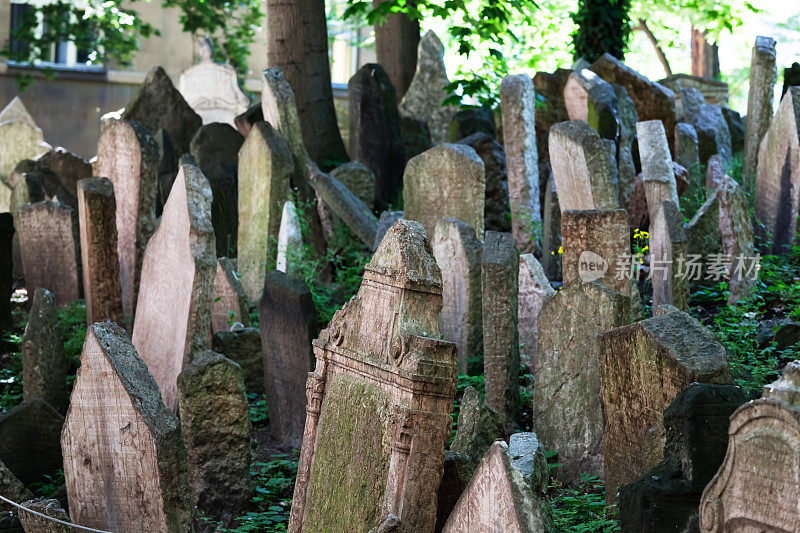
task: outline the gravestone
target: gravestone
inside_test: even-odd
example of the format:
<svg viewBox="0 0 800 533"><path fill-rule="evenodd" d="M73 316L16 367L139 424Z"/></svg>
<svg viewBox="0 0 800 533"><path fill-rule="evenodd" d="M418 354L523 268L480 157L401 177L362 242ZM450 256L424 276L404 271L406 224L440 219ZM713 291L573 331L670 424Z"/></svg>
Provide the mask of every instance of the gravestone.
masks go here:
<svg viewBox="0 0 800 533"><path fill-rule="evenodd" d="M432 147L431 136L426 122L422 120L402 114L400 116L400 129L404 144L406 162L416 156Z"/></svg>
<svg viewBox="0 0 800 533"><path fill-rule="evenodd" d="M547 181L545 189L544 202L542 240L543 244L542 249L542 265L545 273L549 280L556 281L560 281L562 277L561 256L562 249L561 244L561 213L554 181L551 176Z"/></svg>
<svg viewBox="0 0 800 533"><path fill-rule="evenodd" d="M442 106L442 102L448 95L445 90L445 86L449 84L444 61L444 47L438 37L433 31L429 30L421 38L418 46L416 71L409 87L399 106L400 116L407 116L425 122L430 132L431 141L434 145L449 141L449 135L448 130L451 118L458 111L457 107L452 105Z"/></svg>
<svg viewBox="0 0 800 533"><path fill-rule="evenodd" d="M648 429L661 423L664 410L691 382L726 384L732 382L724 347L716 341L714 335L695 319L683 312L671 312L603 333L598 338L602 405L605 428L603 434L603 450L607 504L616 501L616 489L619 485L633 482L655 464L646 464L643 446Z"/></svg>
<svg viewBox="0 0 800 533"><path fill-rule="evenodd" d="M220 354L210 351L205 351L194 359L177 377L181 431L188 459L189 482L195 508L206 517L221 523L222 527L232 527L235 518L242 513L250 499L253 488L250 473L252 431L242 369L234 362ZM195 518L196 528L201 531L212 531L217 529L199 518Z"/></svg>
<svg viewBox="0 0 800 533"><path fill-rule="evenodd" d="M719 187L711 193L703 204L702 204L689 222L685 224L685 230L687 237L687 254L695 255L699 254L704 257L722 252L722 245L719 221Z"/></svg>
<svg viewBox="0 0 800 533"><path fill-rule="evenodd" d="M10 299L14 289L13 288L14 282L13 277L14 264L12 251L13 249L13 239L15 232L13 216L9 213L0 213L0 329L12 328L12 320Z"/></svg>
<svg viewBox="0 0 800 533"><path fill-rule="evenodd" d="M40 202L35 204L28 204L17 211L17 227L20 240L23 267L27 289L31 292L40 287L49 289L55 296L57 305L61 306L80 298L76 250L72 222L72 209L66 206L49 202Z"/></svg>
<svg viewBox="0 0 800 533"><path fill-rule="evenodd" d="M705 164L711 156L718 155L727 163L731 163L733 156L733 150L730 130L721 108L715 105L705 103L703 96L699 91L693 88L682 88L681 93L683 97L686 120L695 128L698 140L698 151L700 163Z"/></svg>
<svg viewBox="0 0 800 533"><path fill-rule="evenodd" d="M186 453L181 438L180 422L161 401L159 389L124 330L112 323L98 323L89 326L61 440L64 457L64 470L70 517L75 523L90 527L121 532L146 531L182 532L190 529L190 494L187 479Z"/></svg>
<svg viewBox="0 0 800 533"><path fill-rule="evenodd" d="M800 511L796 503L800 498L800 486L797 481L800 464L799 442L800 422L797 400L800 396L800 362L794 361L785 367L782 377L765 387L761 398L744 404L731 415L728 433L728 449L721 466L704 490L700 504L699 519L700 531L704 533L736 530L739 523L753 531L795 531L800 520Z"/></svg>
<svg viewBox="0 0 800 533"><path fill-rule="evenodd" d="M568 116L571 121L581 120L588 123L604 139L616 140L619 133L618 104L614 88L607 82L592 71L587 69L573 70L564 87L564 99Z"/></svg>
<svg viewBox="0 0 800 533"><path fill-rule="evenodd" d="M278 234L277 249L276 269L295 276L298 266L298 262L302 259L301 250L303 244L302 240L301 227L293 201L287 200L283 206L280 226Z"/></svg>
<svg viewBox="0 0 800 533"><path fill-rule="evenodd" d="M77 211L77 184L79 180L92 176L92 167L86 160L58 146L31 159L20 161L15 167L11 175L9 184L12 188L12 211L26 203L40 201L46 199L52 199L57 196L60 202L65 204Z"/></svg>
<svg viewBox="0 0 800 533"><path fill-rule="evenodd" d="M437 223L432 245L433 252L442 274L442 293L443 305L439 320L443 339L457 344L459 373L467 374L468 359L483 354L481 290L481 259L484 245L478 240L472 227L462 221L451 218L444 218Z"/></svg>
<svg viewBox="0 0 800 533"><path fill-rule="evenodd" d="M451 452L458 453L468 458L468 466L470 478L486 452L495 440L502 439L506 433L501 416L488 405L483 395L473 387L469 386L465 390L461 399L457 423L457 430L450 447Z"/></svg>
<svg viewBox="0 0 800 533"><path fill-rule="evenodd" d="M542 103L541 107L537 110L535 118L536 122L536 135L540 167L550 161L548 145L549 131L554 124L569 120L563 96L563 89L572 71L568 69L558 69L553 73L537 72L533 79L537 99Z"/></svg>
<svg viewBox="0 0 800 533"><path fill-rule="evenodd" d="M10 184L10 178L15 166L22 160L31 159L47 151L50 147L43 142L41 130L32 123L26 120L11 120L7 121L0 121L0 172L0 181L4 190L0 194L0 209L7 210L10 197L10 192L8 188Z"/></svg>
<svg viewBox="0 0 800 533"><path fill-rule="evenodd" d="M218 331L214 333L212 340L212 350L225 356L235 362L241 367L244 374L245 386L248 394L255 394L259 396L264 394L264 373L261 334L259 328L249 327L234 327L229 331Z"/></svg>
<svg viewBox="0 0 800 533"><path fill-rule="evenodd" d="M189 105L178 90L174 87L168 75L159 65L148 72L142 85L137 93L126 107L121 117L123 120L140 122L152 135L162 128L168 132L170 140L178 156L190 152L190 142L195 133L202 125L202 119ZM206 85L202 85L202 90L211 89Z"/></svg>
<svg viewBox="0 0 800 533"><path fill-rule="evenodd" d="M744 182L749 187L753 182L758 166L758 161L761 142L768 130L773 116L773 103L775 86L777 79L776 54L776 41L769 37L758 36L752 49L746 123L745 148L742 172Z"/></svg>
<svg viewBox="0 0 800 533"><path fill-rule="evenodd" d="M22 525L26 532L41 533L70 533L75 530L71 527L20 509L19 514L19 518ZM69 517L57 499L33 499L21 503L24 507L30 510L64 522L69 523Z"/></svg>
<svg viewBox="0 0 800 533"><path fill-rule="evenodd" d="M470 480L474 472L469 466L467 456L453 452L445 451L444 462L442 479L438 490L437 497L436 522L434 528L434 532L440 532L443 528L457 502Z"/></svg>
<svg viewBox="0 0 800 533"><path fill-rule="evenodd" d="M539 314L537 352L534 367L534 383L532 406L533 425L540 440L547 448L558 452L558 461L562 466L554 473L561 481L572 482L580 480L582 472L601 477L603 473L603 453L602 449L603 429L597 335L630 322L630 298L595 282L566 284L553 298L544 304Z"/></svg>
<svg viewBox="0 0 800 533"><path fill-rule="evenodd" d="M120 324L123 317L122 292L120 284L120 271L116 219L116 204L113 185L109 178L84 178L78 182L78 204L84 296L88 324L109 320Z"/></svg>
<svg viewBox="0 0 800 533"><path fill-rule="evenodd" d="M652 308L656 309L662 305L671 305L681 310L687 311L690 293L688 276L679 269L686 269L687 253L687 237L683 227L684 219L683 215L675 204L670 201L664 201L650 225L649 238L650 269L653 291Z"/></svg>
<svg viewBox="0 0 800 533"><path fill-rule="evenodd" d="M746 132L746 125L744 120L739 113L725 106L721 106L722 113L729 130L731 139L731 143L733 154L738 154L743 152Z"/></svg>
<svg viewBox="0 0 800 533"><path fill-rule="evenodd" d="M263 354L263 377L270 414L270 433L280 442L297 448L302 442L306 409L306 381L313 368L312 340L317 330L317 317L310 289L304 282L277 271L267 273L259 307L260 324Z"/></svg>
<svg viewBox="0 0 800 533"><path fill-rule="evenodd" d="M781 98L784 96L790 87L800 85L800 63L795 62L789 67L783 69L783 85L781 94Z"/></svg>
<svg viewBox="0 0 800 533"><path fill-rule="evenodd" d="M0 494L14 502L24 502L34 498L33 493L20 481L14 475L0 459ZM0 500L0 530L17 533L21 533L22 531L18 516L17 508L10 504Z"/></svg>
<svg viewBox="0 0 800 533"><path fill-rule="evenodd" d="M705 187L706 193L711 193L718 187L727 180L727 174L724 169L724 164L722 159L717 154L708 159L705 183Z"/></svg>
<svg viewBox="0 0 800 533"><path fill-rule="evenodd" d="M639 150L642 166L642 177L650 222L653 220L662 202L668 200L674 202L676 206L680 206L674 168L670 154L667 138L663 124L658 120L637 123L637 130L639 145Z"/></svg>
<svg viewBox="0 0 800 533"><path fill-rule="evenodd" d="M511 231L508 184L506 162L506 156L502 145L485 133L476 133L458 141L473 148L484 164L485 178L484 230Z"/></svg>
<svg viewBox="0 0 800 533"><path fill-rule="evenodd" d="M113 185L116 203L117 246L120 266L119 271L124 317L133 317L137 299L142 260L145 248L156 227L155 208L157 189L158 149L154 139L140 123L129 121L114 121L103 128L98 143L97 161L95 165L95 175L109 178Z"/></svg>
<svg viewBox="0 0 800 533"><path fill-rule="evenodd" d="M256 301L260 296L265 273L274 265L277 247L277 241L284 202L289 198L291 176L294 171L294 163L288 142L266 122L258 122L252 128L239 153L238 170L238 212L239 216L238 237L238 265L243 285L250 301Z"/></svg>
<svg viewBox="0 0 800 533"><path fill-rule="evenodd" d="M394 203L399 195L403 180L404 146L400 131L400 120L397 106L395 89L388 75L381 66L375 63L369 63L360 68L348 82L350 130L350 147L349 154L351 158L364 164L372 171L375 177L374 205L379 208L385 208Z"/></svg>
<svg viewBox="0 0 800 533"><path fill-rule="evenodd" d="M178 89L188 105L201 117L203 124L224 123L235 126L234 120L236 116L246 111L249 103L249 99L239 86L237 72L231 65L213 63L212 56L215 49L207 36L198 47L200 62L182 71L179 78Z"/></svg>
<svg viewBox="0 0 800 533"><path fill-rule="evenodd" d="M261 121L264 121L263 111L261 102L257 102L257 103L249 107L245 111L234 118L234 124L236 128L243 137L247 137L254 124Z"/></svg>
<svg viewBox="0 0 800 533"><path fill-rule="evenodd" d="M378 223L375 237L372 248L374 251L378 248L385 235L394 223L403 218L405 212L401 211L383 211L380 216Z"/></svg>
<svg viewBox="0 0 800 533"><path fill-rule="evenodd" d="M536 352L536 342L538 334L538 316L544 304L556 295L545 274L542 266L532 254L521 254L519 263L518 320L519 343L523 354L527 357L528 364L532 371Z"/></svg>
<svg viewBox="0 0 800 533"><path fill-rule="evenodd" d="M618 147L619 201L621 206L626 206L634 187L634 182L636 175L636 166L634 161L633 148L636 136L636 125L638 117L634 103L623 86L616 84L612 84L618 103L619 136Z"/></svg>
<svg viewBox="0 0 800 533"><path fill-rule="evenodd" d="M370 247L375 241L378 221L369 207L360 200L340 182L330 175L316 170L310 180L310 184L317 194L318 198L324 202L325 207L338 216L363 243Z"/></svg>
<svg viewBox="0 0 800 533"><path fill-rule="evenodd" d="M45 288L38 288L34 291L32 306L28 315L28 322L22 340L22 348L23 400L33 400L39 397L62 414L67 408L66 373L66 361L59 327L57 311L53 294Z"/></svg>
<svg viewBox="0 0 800 533"><path fill-rule="evenodd" d="M29 113L21 98L19 96L15 96L0 112L0 123L12 121L20 121L28 123L32 126L36 126L35 121Z"/></svg>
<svg viewBox="0 0 800 533"><path fill-rule="evenodd" d="M501 107L503 112L503 136L508 174L508 193L511 216L511 229L519 249L523 252L531 252L539 248L539 239L535 232L536 225L541 223L538 158L535 127L535 110L536 96L533 83L527 75L521 74L504 77L500 86Z"/></svg>
<svg viewBox="0 0 800 533"><path fill-rule="evenodd" d="M728 303L732 305L749 295L757 280L758 272L756 268L756 263L752 222L750 217L747 198L740 185L733 178L729 178L716 190L719 204L719 231L721 238L723 254L731 258L730 277L728 281L729 291Z"/></svg>
<svg viewBox="0 0 800 533"><path fill-rule="evenodd" d="M518 294L519 252L513 237L510 233L487 232L481 260L481 299L483 314L483 344L485 387L487 401L501 416L507 429L512 426L516 418L519 405L519 369L520 363L518 325Z"/></svg>
<svg viewBox="0 0 800 533"><path fill-rule="evenodd" d="M697 132L691 124L681 122L676 124L675 133L676 137L675 142L675 161L689 171L690 177L690 187L697 188L702 184L702 176L699 159Z"/></svg>
<svg viewBox="0 0 800 533"><path fill-rule="evenodd" d="M800 185L800 87L791 87L781 101L779 108L760 144L755 185L754 205L757 222L764 227L756 226L759 238L765 240L767 233L772 237L772 253L783 254L794 243L797 229L796 224L798 213L798 197L796 192Z"/></svg>
<svg viewBox="0 0 800 533"><path fill-rule="evenodd" d="M218 259L214 282L213 302L211 322L212 332L225 331L230 330L230 324L238 322L246 326L249 325L249 302L243 286L236 270L236 264L234 259L222 257Z"/></svg>
<svg viewBox="0 0 800 533"><path fill-rule="evenodd" d="M456 346L439 338L438 318L441 307L441 276L423 227L415 221L401 220L392 226L366 268L360 292L339 310L314 344L317 367L308 376L306 425L288 531L365 530L392 527L399 532L431 531L436 519L437 488L441 479L445 445L450 435L450 413L457 383Z"/></svg>
<svg viewBox="0 0 800 533"><path fill-rule="evenodd" d="M340 182L361 201L366 205L370 206L374 204L375 188L375 176L370 169L363 164L357 161L353 161L342 164L331 172L331 176Z"/></svg>
<svg viewBox="0 0 800 533"><path fill-rule="evenodd" d="M484 105L480 107L463 109L456 112L450 122L449 129L449 138L450 142L458 142L467 137L476 133L484 133L493 138L497 137L493 111Z"/></svg>
<svg viewBox="0 0 800 533"><path fill-rule="evenodd" d="M65 418L40 397L24 401L0 416L0 459L6 466L23 484L28 485L35 482L47 483L45 476L52 476L62 465L62 451L58 441Z"/></svg>
<svg viewBox="0 0 800 533"><path fill-rule="evenodd" d="M562 213L568 210L614 209L618 207L617 193L609 173L606 152L599 134L582 120L558 123L552 127L549 134L550 159L554 181L558 194L559 205Z"/></svg>
<svg viewBox="0 0 800 533"><path fill-rule="evenodd" d="M176 379L181 371L195 356L208 347L211 327L213 288L216 264L213 229L211 225L211 191L207 181L196 166L182 164L165 207L159 227L149 242L144 255L136 318L133 329L132 341L158 384L164 403L174 412L178 411Z"/></svg>
<svg viewBox="0 0 800 533"><path fill-rule="evenodd" d="M483 239L484 231L484 210L485 194L484 165L473 149L466 145L445 143L437 146L410 160L407 165L404 176L404 206L406 219L420 222L428 234L433 235L436 225L441 218L450 217L465 222L474 228L478 239Z"/></svg>

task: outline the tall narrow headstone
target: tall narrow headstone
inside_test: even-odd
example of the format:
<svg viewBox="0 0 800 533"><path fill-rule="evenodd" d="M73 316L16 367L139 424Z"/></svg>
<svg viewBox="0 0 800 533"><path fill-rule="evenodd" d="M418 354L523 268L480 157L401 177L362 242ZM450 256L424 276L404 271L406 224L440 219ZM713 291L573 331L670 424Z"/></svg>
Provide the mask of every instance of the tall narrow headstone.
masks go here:
<svg viewBox="0 0 800 533"><path fill-rule="evenodd" d="M519 263L518 320L519 343L523 354L527 356L528 364L532 371L536 352L536 345L538 333L538 316L544 304L555 296L555 291L550 284L539 261L531 254L521 254Z"/></svg>
<svg viewBox="0 0 800 533"><path fill-rule="evenodd" d="M66 409L67 398L66 393L66 361L63 348L54 296L51 292L43 288L37 288L34 293L29 318L22 341L23 387L23 400L31 400L41 398L63 414Z"/></svg>
<svg viewBox="0 0 800 533"><path fill-rule="evenodd" d="M287 141L266 122L258 122L253 127L239 153L238 186L239 187L238 265L244 287L251 301L256 301L260 296L265 273L273 267L276 257L277 241L284 202L289 198L291 176L294 171L294 162Z"/></svg>
<svg viewBox="0 0 800 533"><path fill-rule="evenodd" d="M618 106L619 134L618 148L619 198L620 206L626 206L633 190L636 173L636 168L633 156L633 146L636 136L636 125L638 117L634 103L623 86L613 83L613 88L617 97Z"/></svg>
<svg viewBox="0 0 800 533"><path fill-rule="evenodd" d="M531 252L539 248L540 237L537 232L541 223L538 158L535 127L535 110L536 96L534 86L529 76L522 74L504 77L500 88L503 116L503 137L506 154L509 204L511 213L511 228L519 249L523 252Z"/></svg>
<svg viewBox="0 0 800 533"><path fill-rule="evenodd" d="M616 94L612 86L591 70L585 69L573 70L564 87L564 99L569 119L573 121L580 120L588 123L604 139L616 140L619 133L618 106Z"/></svg>
<svg viewBox="0 0 800 533"><path fill-rule="evenodd" d="M429 531L435 526L437 490L442 474L444 447L450 435L452 401L457 387L456 345L439 339L438 319L441 306L441 277L423 227L415 221L400 220L389 230L367 267L359 293L344 306L314 343L316 370L308 375L306 424L288 531L369 530L373 528L393 528L399 532Z"/></svg>
<svg viewBox="0 0 800 533"><path fill-rule="evenodd" d="M306 409L306 381L313 368L312 340L316 332L317 320L314 304L310 290L304 282L290 277L278 270L267 273L259 306L260 324L262 339L264 378L267 402L270 407L270 433L280 442L296 447L302 443Z"/></svg>
<svg viewBox="0 0 800 533"><path fill-rule="evenodd" d="M501 416L507 428L512 426L516 418L519 405L519 369L520 363L518 325L518 296L519 252L512 235L507 233L487 232L481 261L481 298L483 313L483 344L485 387L487 401Z"/></svg>
<svg viewBox="0 0 800 533"><path fill-rule="evenodd" d="M653 289L652 308L656 309L662 305L671 305L683 311L688 310L689 288L689 280L685 273L679 272L681 268L686 269L687 253L687 238L683 227L684 219L683 215L675 204L670 201L664 201L650 225L649 234L649 241L650 269Z"/></svg>
<svg viewBox="0 0 800 533"><path fill-rule="evenodd" d="M214 282L212 317L211 322L213 332L230 330L230 324L238 322L246 326L249 325L249 302L238 274L235 260L222 257L218 259Z"/></svg>
<svg viewBox="0 0 800 533"><path fill-rule="evenodd" d="M159 387L165 404L175 413L178 407L176 380L179 373L195 356L208 347L211 324L213 286L216 264L213 229L211 225L211 192L208 182L197 167L183 164L165 206L159 227L149 242L144 256L140 289L132 338L133 342Z"/></svg>
<svg viewBox="0 0 800 533"><path fill-rule="evenodd" d="M702 178L699 159L697 132L691 124L681 122L676 125L675 133L676 137L675 142L675 161L689 171L690 179L690 187L697 188L702 184Z"/></svg>
<svg viewBox="0 0 800 533"><path fill-rule="evenodd" d="M284 204L282 212L280 227L278 232L276 269L282 272L294 274L297 268L297 263L300 259L300 255L302 244L302 239L301 228L296 209L292 201L287 200Z"/></svg>
<svg viewBox="0 0 800 533"><path fill-rule="evenodd" d="M642 165L642 175L649 216L649 220L653 220L663 201L669 200L679 206L677 187L672 160L664 127L661 121L655 120L637 123L637 129L640 157Z"/></svg>
<svg viewBox="0 0 800 533"><path fill-rule="evenodd" d="M89 327L81 356L82 363L77 375L61 439L64 461L64 471L70 516L74 523L89 527L122 532L149 531L182 532L190 529L190 494L187 479L186 453L181 437L180 422L161 401L159 389L124 330L112 323L98 323Z"/></svg>
<svg viewBox="0 0 800 533"><path fill-rule="evenodd" d="M769 37L757 36L752 52L751 60L746 125L745 149L742 172L743 179L748 188L753 181L758 167L759 149L762 141L769 128L773 113L774 90L777 79L776 54L776 41Z"/></svg>
<svg viewBox="0 0 800 533"><path fill-rule="evenodd" d="M458 352L459 373L466 374L468 359L482 354L483 342L482 329L481 282L481 261L483 245L478 239L473 228L464 222L451 218L444 218L437 223L433 241L433 252L442 274L442 292L443 306L439 321L443 338L456 344Z"/></svg>
<svg viewBox="0 0 800 533"><path fill-rule="evenodd" d="M120 281L122 296L123 312L126 317L133 318L137 299L142 260L145 248L156 227L155 206L157 192L158 148L152 136L140 123L127 121L114 121L103 128L100 136L95 171L96 175L109 178L113 185L116 202L116 220Z"/></svg>
<svg viewBox="0 0 800 533"><path fill-rule="evenodd" d="M561 241L561 211L555 186L555 183L551 176L547 181L545 188L542 237L543 242L542 249L542 265L545 273L550 280L555 281L561 281L562 266L561 257L562 248Z"/></svg>
<svg viewBox="0 0 800 533"><path fill-rule="evenodd" d="M717 191L719 206L719 231L721 238L723 254L731 259L731 264L728 283L729 287L729 294L728 303L732 305L749 295L753 288L758 277L758 272L755 267L756 262L754 245L753 228L746 196L738 182L726 176L727 178Z"/></svg>

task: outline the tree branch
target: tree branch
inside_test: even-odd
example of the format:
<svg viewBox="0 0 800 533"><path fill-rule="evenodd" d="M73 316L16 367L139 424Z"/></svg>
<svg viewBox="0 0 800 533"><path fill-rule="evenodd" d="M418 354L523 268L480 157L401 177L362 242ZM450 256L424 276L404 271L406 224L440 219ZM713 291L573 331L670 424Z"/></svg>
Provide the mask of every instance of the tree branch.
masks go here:
<svg viewBox="0 0 800 533"><path fill-rule="evenodd" d="M667 76L672 75L672 71L665 55L659 44L657 39L647 25L646 21L640 17L638 20L640 26L632 27L632 31L643 31L652 44L659 59L665 71Z"/></svg>

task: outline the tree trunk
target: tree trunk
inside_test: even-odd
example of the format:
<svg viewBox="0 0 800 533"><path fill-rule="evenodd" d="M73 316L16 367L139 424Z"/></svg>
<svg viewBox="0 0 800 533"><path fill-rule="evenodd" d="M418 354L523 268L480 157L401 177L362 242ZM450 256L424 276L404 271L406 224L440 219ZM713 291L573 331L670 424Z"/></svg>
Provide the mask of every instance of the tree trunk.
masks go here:
<svg viewBox="0 0 800 533"><path fill-rule="evenodd" d="M717 44L709 44L706 38L706 31L700 31L692 25L691 32L691 45L692 75L697 76L714 79L719 79L720 75L720 70L718 48Z"/></svg>
<svg viewBox="0 0 800 533"><path fill-rule="evenodd" d="M324 0L266 0L267 44L268 65L280 67L294 92L305 145L310 157L324 169L329 169L336 163L349 160L338 128L334 106L329 61L327 27Z"/></svg>
<svg viewBox="0 0 800 533"><path fill-rule="evenodd" d="M404 13L389 14L384 23L375 25L377 60L387 73L396 91L398 104L402 99L410 84L416 69L417 57L417 50L420 38L420 29L418 20L410 18ZM373 6L376 7L386 0L373 0Z"/></svg>

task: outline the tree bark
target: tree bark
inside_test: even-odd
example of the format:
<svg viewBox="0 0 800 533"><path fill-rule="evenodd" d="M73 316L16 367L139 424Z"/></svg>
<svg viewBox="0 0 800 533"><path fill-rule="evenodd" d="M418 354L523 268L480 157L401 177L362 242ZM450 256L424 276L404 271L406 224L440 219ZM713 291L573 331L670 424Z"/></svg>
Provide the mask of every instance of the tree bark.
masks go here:
<svg viewBox="0 0 800 533"><path fill-rule="evenodd" d="M305 145L310 157L324 169L329 169L336 163L349 160L338 128L333 101L328 51L327 27L324 0L266 0L267 52L268 65L280 67L294 92Z"/></svg>
<svg viewBox="0 0 800 533"><path fill-rule="evenodd" d="M691 45L692 75L697 76L714 79L720 78L720 70L718 48L716 44L710 44L706 39L707 31L700 31L692 25L691 32Z"/></svg>
<svg viewBox="0 0 800 533"><path fill-rule="evenodd" d="M651 42L667 76L671 76L672 74L671 68L667 59L655 36L649 28L645 20L640 18L638 21L640 25L631 29L636 30L643 31Z"/></svg>
<svg viewBox="0 0 800 533"><path fill-rule="evenodd" d="M416 69L417 57L417 50L420 38L420 30L419 21L411 18L404 13L395 13L389 15L383 23L375 25L377 60L387 73L396 91L398 104L402 99L412 80ZM373 0L373 6L376 7L386 0Z"/></svg>

